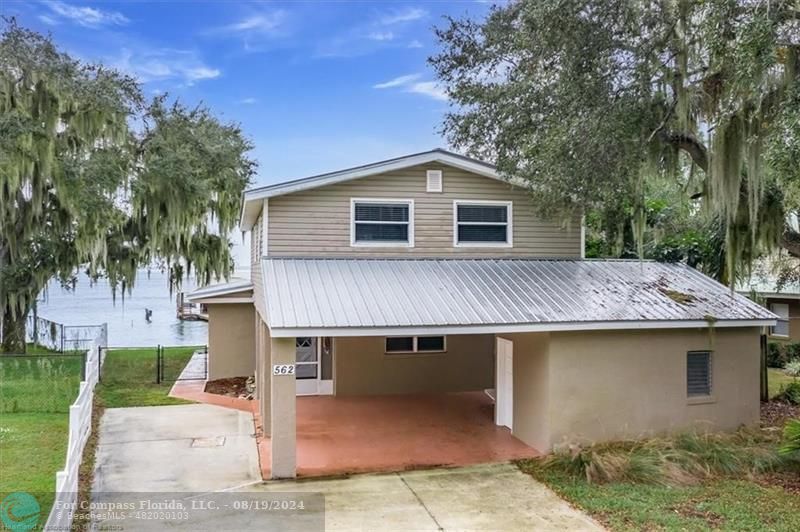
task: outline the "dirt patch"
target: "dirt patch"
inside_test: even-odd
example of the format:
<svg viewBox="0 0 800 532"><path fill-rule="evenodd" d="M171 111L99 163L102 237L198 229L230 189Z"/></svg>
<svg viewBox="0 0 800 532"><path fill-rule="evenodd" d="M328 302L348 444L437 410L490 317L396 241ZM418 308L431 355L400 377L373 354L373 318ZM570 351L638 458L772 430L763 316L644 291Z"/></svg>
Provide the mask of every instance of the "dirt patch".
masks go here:
<svg viewBox="0 0 800 532"><path fill-rule="evenodd" d="M800 407L785 402L777 401L761 402L761 426L766 428L771 427L777 427L782 429L788 419L800 418Z"/></svg>
<svg viewBox="0 0 800 532"><path fill-rule="evenodd" d="M683 517L700 519L704 520L710 529L717 529L721 528L725 521L725 518L719 514L708 510L703 510L697 506L698 503L694 501L690 501L674 507L671 509Z"/></svg>
<svg viewBox="0 0 800 532"><path fill-rule="evenodd" d="M206 383L205 392L224 396L251 399L253 399L253 390L251 387L251 377L233 377L210 381Z"/></svg>
<svg viewBox="0 0 800 532"><path fill-rule="evenodd" d="M787 471L779 471L760 474L755 479L757 483L765 487L780 487L792 494L800 495L800 471L796 471L789 470Z"/></svg>

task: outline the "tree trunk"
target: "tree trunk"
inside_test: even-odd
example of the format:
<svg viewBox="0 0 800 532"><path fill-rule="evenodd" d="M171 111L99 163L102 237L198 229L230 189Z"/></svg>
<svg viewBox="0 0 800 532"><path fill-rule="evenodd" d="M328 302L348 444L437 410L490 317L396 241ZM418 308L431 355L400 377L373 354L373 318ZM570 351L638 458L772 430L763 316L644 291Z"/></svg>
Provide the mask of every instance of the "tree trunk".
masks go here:
<svg viewBox="0 0 800 532"><path fill-rule="evenodd" d="M26 317L23 313L16 316L12 316L10 310L7 308L2 317L2 342L0 345L0 352L7 353L24 354L26 350L25 334L26 330Z"/></svg>

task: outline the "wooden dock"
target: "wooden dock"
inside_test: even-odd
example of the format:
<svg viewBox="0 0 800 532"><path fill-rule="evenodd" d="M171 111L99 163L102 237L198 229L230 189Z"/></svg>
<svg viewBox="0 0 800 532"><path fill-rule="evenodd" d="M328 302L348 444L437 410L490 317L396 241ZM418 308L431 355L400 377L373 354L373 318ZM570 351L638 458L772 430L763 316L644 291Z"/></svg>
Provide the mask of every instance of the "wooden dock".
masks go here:
<svg viewBox="0 0 800 532"><path fill-rule="evenodd" d="M185 321L208 321L208 312L205 304L197 303L192 303L185 300L184 293L182 292L177 295L177 319Z"/></svg>

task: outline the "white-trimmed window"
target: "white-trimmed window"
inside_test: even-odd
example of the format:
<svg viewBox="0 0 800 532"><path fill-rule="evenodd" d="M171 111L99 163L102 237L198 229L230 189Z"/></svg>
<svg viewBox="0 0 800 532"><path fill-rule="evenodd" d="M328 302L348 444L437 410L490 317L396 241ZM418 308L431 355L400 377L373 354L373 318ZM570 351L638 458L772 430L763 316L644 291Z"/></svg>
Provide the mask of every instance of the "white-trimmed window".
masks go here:
<svg viewBox="0 0 800 532"><path fill-rule="evenodd" d="M385 342L385 350L386 354L402 354L425 353L438 353L446 351L446 341L445 336L406 336L404 337L386 337Z"/></svg>
<svg viewBox="0 0 800 532"><path fill-rule="evenodd" d="M709 351L689 351L687 354L687 397L697 397L710 396L712 391L712 353Z"/></svg>
<svg viewBox="0 0 800 532"><path fill-rule="evenodd" d="M513 243L512 212L512 202L472 201L455 200L453 216L454 246L459 247L511 247Z"/></svg>
<svg viewBox="0 0 800 532"><path fill-rule="evenodd" d="M395 199L364 199L352 198L351 203L351 246L397 246L414 247L414 205L413 200Z"/></svg>
<svg viewBox="0 0 800 532"><path fill-rule="evenodd" d="M771 336L782 337L789 337L789 305L785 303L771 303L768 309L779 317L775 326L771 328Z"/></svg>

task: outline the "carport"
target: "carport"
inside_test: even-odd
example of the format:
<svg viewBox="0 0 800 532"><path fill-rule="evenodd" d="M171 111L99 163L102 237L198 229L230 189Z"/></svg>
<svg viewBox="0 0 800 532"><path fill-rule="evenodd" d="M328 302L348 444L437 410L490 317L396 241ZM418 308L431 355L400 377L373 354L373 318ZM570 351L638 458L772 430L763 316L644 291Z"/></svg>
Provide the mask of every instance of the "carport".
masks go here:
<svg viewBox="0 0 800 532"><path fill-rule="evenodd" d="M501 259L340 259L266 258L262 261L264 322L258 329L256 374L263 430L262 467L273 478L358 471L394 470L426 466L501 461L550 451L554 445L577 440L600 441L684 428L700 421L721 430L755 422L758 415L757 376L759 327L774 324L774 315L685 265L637 261L600 261ZM308 338L331 339L333 361L329 396L298 397L302 348L307 355ZM716 386L703 397L687 396L687 353L709 353L703 377ZM413 358L413 367L394 362L397 352Z"/></svg>
<svg viewBox="0 0 800 532"><path fill-rule="evenodd" d="M437 466L456 466L506 461L541 456L537 451L513 436L508 428L496 426L493 421L493 400L483 392L461 392L457 393L339 397L335 396L313 396L297 397L296 455L298 476L326 476L361 472L398 471ZM258 441L263 478L271 478L271 440L267 437Z"/></svg>

